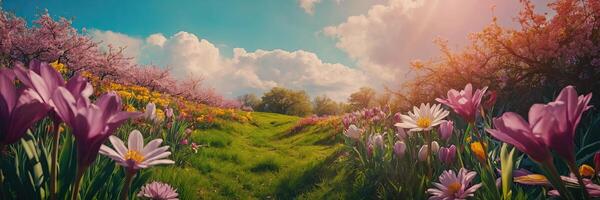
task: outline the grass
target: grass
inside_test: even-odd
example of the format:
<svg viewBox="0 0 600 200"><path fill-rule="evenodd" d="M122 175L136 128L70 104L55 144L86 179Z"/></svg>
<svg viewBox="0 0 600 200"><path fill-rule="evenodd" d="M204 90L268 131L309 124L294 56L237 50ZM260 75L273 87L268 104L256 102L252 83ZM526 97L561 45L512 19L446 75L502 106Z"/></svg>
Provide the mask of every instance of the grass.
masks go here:
<svg viewBox="0 0 600 200"><path fill-rule="evenodd" d="M291 199L315 196L329 192L318 185L327 184L328 179L334 179L337 174L329 165L337 160L341 144L335 142L335 134L331 130L318 127L308 127L295 134L288 134L290 129L300 118L296 117L269 113L255 112L253 116L255 123L249 124L243 124L232 122L213 129L196 131L192 136L192 141L206 146L201 148L197 153L190 155L186 166L168 166L151 168L152 174L151 180L158 180L170 183L177 188L181 199Z"/></svg>

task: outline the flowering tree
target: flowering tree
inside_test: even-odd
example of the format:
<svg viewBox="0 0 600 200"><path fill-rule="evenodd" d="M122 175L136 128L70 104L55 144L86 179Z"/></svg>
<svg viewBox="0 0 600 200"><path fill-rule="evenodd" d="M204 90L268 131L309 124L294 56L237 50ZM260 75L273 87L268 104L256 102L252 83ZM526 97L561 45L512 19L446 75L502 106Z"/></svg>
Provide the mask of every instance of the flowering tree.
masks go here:
<svg viewBox="0 0 600 200"><path fill-rule="evenodd" d="M56 61L67 66L72 77L76 72L85 71L91 73L100 79L125 84L138 85L152 90L177 96L182 96L189 100L207 104L213 106L239 107L237 101L228 100L210 88L204 86L202 77L188 77L187 79L178 81L170 72L170 68L164 68L152 65L144 66L136 64L131 59L123 54L124 48L116 48L110 45L105 51L99 47L99 43L94 42L86 33L85 28L80 32L73 28L70 20L62 18L56 21L47 13L40 15L39 19L35 20L30 28L24 20L0 9L0 66L11 66L15 63L28 63L32 60L51 62Z"/></svg>
<svg viewBox="0 0 600 200"><path fill-rule="evenodd" d="M569 84L573 85L585 92L600 90L600 82L594 80L600 79L600 2L594 1L558 0L547 5L553 10L554 15L535 13L533 4L528 0L522 0L523 8L516 19L520 25L520 29L510 29L501 27L494 18L491 24L481 31L470 35L471 44L462 50L454 52L448 48L446 41L437 39L437 43L440 47L442 53L441 60L417 61L411 63L418 75L415 79L405 84L409 88L401 93L411 102L419 102L431 100L444 94L448 89L460 87L468 83L473 83L477 86L487 85L493 90L499 90L503 96L510 97L519 102L528 102L539 101L541 96L552 96L552 92ZM524 91L535 91L524 95Z"/></svg>

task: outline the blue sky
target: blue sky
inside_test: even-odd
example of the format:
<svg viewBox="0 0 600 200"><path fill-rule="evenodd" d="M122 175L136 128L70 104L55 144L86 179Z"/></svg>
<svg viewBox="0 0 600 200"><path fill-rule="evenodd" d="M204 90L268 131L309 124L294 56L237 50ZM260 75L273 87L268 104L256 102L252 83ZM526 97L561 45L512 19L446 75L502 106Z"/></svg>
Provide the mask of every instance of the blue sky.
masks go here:
<svg viewBox="0 0 600 200"><path fill-rule="evenodd" d="M412 72L409 66L410 61L436 59L440 52L433 41L436 37L448 40L451 48L458 49L468 43L467 34L479 31L491 22L492 16L497 16L501 25L509 27L517 27L513 20L521 8L519 0L217 0L189 1L118 1L112 0L100 1L50 0L20 1L3 1L2 8L30 21L46 9L55 17L62 16L73 20L73 24L77 29L86 28L88 33L94 40L115 46L127 47L126 54L140 64L152 64L171 68L175 77L181 79L191 76L203 76L207 85L213 88L230 98L247 93L261 94L275 86L306 90L311 96L326 95L342 102L353 92L364 86L380 89L386 86L393 89L412 77ZM546 2L542 0L533 0L542 10Z"/></svg>
<svg viewBox="0 0 600 200"><path fill-rule="evenodd" d="M301 49L317 53L326 62L339 62L346 65L353 65L352 60L342 51L335 47L335 40L318 34L323 27L342 22L349 16L364 13L372 5L383 1L348 0L337 3L333 1L322 1L316 9L313 15L305 13L295 0L236 0L232 1L212 0L195 1L191 0L181 1L171 1L177 3L166 3L160 0L138 1L106 0L106 1L49 0L47 1L3 1L3 9L14 12L30 21L46 9L54 16L62 16L73 20L73 25L78 28L91 28L103 30L109 30L134 36L144 37L154 33L162 33L166 35L171 35L181 31L193 33L220 46L223 54L231 57L232 47L243 47L248 50L265 49L282 49L290 51Z"/></svg>

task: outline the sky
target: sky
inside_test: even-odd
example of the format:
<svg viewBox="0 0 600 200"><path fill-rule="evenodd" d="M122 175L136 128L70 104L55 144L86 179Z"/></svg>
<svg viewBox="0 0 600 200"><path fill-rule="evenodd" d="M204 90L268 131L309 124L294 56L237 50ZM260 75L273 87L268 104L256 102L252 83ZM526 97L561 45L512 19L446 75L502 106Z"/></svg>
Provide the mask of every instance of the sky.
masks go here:
<svg viewBox="0 0 600 200"><path fill-rule="evenodd" d="M141 64L152 64L171 68L174 75L182 79L191 75L204 77L207 84L226 96L231 98L248 93L260 94L276 86L306 90L311 96L326 95L337 100L344 100L353 92L364 86L380 89L386 86L392 88L411 77L409 62L416 59L423 60L434 59L440 52L433 42L436 37L448 40L451 47L457 49L468 43L467 34L480 30L491 22L492 16L497 16L501 25L509 27L516 27L514 19L521 7L518 0L261 0L237 0L163 1L157 0L135 1L98 0L82 1L71 0L19 1L2 1L2 9L14 13L30 22L46 9L54 17L65 17L72 20L73 26L105 45L126 47L125 53ZM535 4L543 8L545 2L537 0Z"/></svg>

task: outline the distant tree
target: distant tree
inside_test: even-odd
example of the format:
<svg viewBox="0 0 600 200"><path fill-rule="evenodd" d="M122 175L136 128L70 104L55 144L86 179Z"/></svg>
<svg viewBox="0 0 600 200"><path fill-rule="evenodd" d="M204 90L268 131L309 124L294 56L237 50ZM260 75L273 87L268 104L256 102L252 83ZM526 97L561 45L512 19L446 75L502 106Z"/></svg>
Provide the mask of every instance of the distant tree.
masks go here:
<svg viewBox="0 0 600 200"><path fill-rule="evenodd" d="M300 116L305 116L311 114L311 104L308 96L305 91L301 90L299 91L295 91L288 89L280 87L274 87L268 92L263 95L261 105L260 103L259 110L261 111L277 113Z"/></svg>
<svg viewBox="0 0 600 200"><path fill-rule="evenodd" d="M321 95L323 96L318 96L314 98L313 103L313 113L319 116L340 114L341 110L338 103L333 100L325 95Z"/></svg>
<svg viewBox="0 0 600 200"><path fill-rule="evenodd" d="M374 105L375 97L376 93L374 89L367 87L362 87L356 92L351 94L348 100L348 104L349 103L352 110L357 110L370 107Z"/></svg>
<svg viewBox="0 0 600 200"><path fill-rule="evenodd" d="M257 110L261 102L261 99L259 98L254 94L245 94L238 97L237 98L238 101L241 102L242 106L246 106L251 108Z"/></svg>

